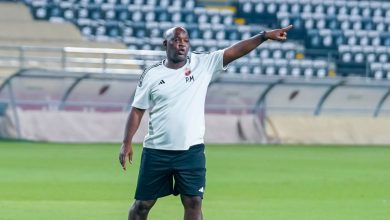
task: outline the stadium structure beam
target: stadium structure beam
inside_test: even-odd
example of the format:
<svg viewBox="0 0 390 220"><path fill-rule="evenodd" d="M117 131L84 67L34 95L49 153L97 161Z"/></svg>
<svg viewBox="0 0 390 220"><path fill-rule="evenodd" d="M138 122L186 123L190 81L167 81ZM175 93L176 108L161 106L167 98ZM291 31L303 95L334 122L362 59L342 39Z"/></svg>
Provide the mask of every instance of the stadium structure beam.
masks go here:
<svg viewBox="0 0 390 220"><path fill-rule="evenodd" d="M61 102L58 108L59 110L63 110L63 109L65 105L66 100L67 100L71 93L78 84L83 80L90 77L91 74L87 73L75 79L75 80L69 87L65 92L62 98L61 97Z"/></svg>
<svg viewBox="0 0 390 220"><path fill-rule="evenodd" d="M10 76L5 80L4 81L0 86L0 94L2 91L5 87L6 86L10 83L12 79L23 74L21 73L25 70L20 70L22 71L19 71L16 73Z"/></svg>
<svg viewBox="0 0 390 220"><path fill-rule="evenodd" d="M13 113L15 121L17 134L18 138L20 139L22 138L21 134L20 123L18 112L17 113L15 98L13 90L12 85L11 83L7 83L10 97L10 101L12 108Z"/></svg>
<svg viewBox="0 0 390 220"><path fill-rule="evenodd" d="M260 96L258 100L257 100L253 110L253 112L255 112L259 110L261 103L263 103L265 99L268 94L276 85L281 84L285 81L282 79L280 79L274 82L269 84L268 86L263 92Z"/></svg>
<svg viewBox="0 0 390 220"><path fill-rule="evenodd" d="M329 88L320 99L315 110L314 115L318 116L321 113L322 107L324 103L333 91L338 87L345 84L345 82L346 81L342 80L337 83L330 86Z"/></svg>
<svg viewBox="0 0 390 220"><path fill-rule="evenodd" d="M388 90L383 96L379 102L376 108L373 116L375 117L379 117L378 116L381 110L384 103L390 95L390 87Z"/></svg>
<svg viewBox="0 0 390 220"><path fill-rule="evenodd" d="M16 104L14 95L11 82L13 79L21 75L26 70L21 70L16 73L8 77L0 86L0 94L7 85L8 87L9 92L11 107L12 105L12 112L15 122L15 124L17 135L19 139L23 136L21 136L20 122L18 113L16 109Z"/></svg>

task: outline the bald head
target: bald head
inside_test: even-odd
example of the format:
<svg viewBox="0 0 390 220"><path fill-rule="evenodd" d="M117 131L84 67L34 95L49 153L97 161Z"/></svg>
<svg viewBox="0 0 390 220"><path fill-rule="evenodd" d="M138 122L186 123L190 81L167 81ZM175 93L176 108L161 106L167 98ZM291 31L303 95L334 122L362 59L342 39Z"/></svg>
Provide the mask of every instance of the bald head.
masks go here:
<svg viewBox="0 0 390 220"><path fill-rule="evenodd" d="M177 26L179 27L174 27L169 29L164 32L164 40L167 40L171 38L180 33L183 33L187 35L188 38L188 33L186 29L183 27L181 27Z"/></svg>

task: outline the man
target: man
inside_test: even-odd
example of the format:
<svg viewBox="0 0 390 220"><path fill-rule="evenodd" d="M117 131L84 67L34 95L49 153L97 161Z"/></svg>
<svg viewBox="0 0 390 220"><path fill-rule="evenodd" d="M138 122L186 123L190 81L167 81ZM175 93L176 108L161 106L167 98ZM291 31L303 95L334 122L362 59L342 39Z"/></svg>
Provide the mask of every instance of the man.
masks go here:
<svg viewBox="0 0 390 220"><path fill-rule="evenodd" d="M135 201L129 212L129 220L147 219L149 211L159 198L172 194L176 195L180 194L182 203L184 207L184 220L202 219L201 205L205 186L205 166L204 143L203 139L205 130L204 113L205 100L207 89L212 77L226 68L229 63L247 54L268 39L280 41L286 41L287 31L291 29L291 25L285 28L260 33L252 38L241 41L225 49L209 53L192 53L187 57L190 46L188 32L183 27L175 27L165 31L163 44L167 55L166 59L145 69L140 79L126 126L124 139L120 150L119 159L124 170L126 170L126 159L132 164L132 139L138 128L145 110L149 108L149 129L144 142L137 187L135 195Z"/></svg>

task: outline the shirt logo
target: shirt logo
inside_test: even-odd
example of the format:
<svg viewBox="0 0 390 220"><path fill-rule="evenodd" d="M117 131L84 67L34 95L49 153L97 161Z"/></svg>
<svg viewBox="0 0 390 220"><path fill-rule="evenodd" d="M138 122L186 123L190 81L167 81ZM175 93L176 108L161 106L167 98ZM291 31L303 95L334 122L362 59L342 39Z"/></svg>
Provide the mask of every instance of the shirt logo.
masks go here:
<svg viewBox="0 0 390 220"><path fill-rule="evenodd" d="M187 68L185 70L185 76L187 76L191 75L191 69Z"/></svg>
<svg viewBox="0 0 390 220"><path fill-rule="evenodd" d="M194 76L190 74L192 73L190 68L185 68L185 73L184 71L185 79L186 83L195 81L194 78Z"/></svg>
<svg viewBox="0 0 390 220"><path fill-rule="evenodd" d="M165 81L163 80L162 79L159 83L159 85L165 84Z"/></svg>

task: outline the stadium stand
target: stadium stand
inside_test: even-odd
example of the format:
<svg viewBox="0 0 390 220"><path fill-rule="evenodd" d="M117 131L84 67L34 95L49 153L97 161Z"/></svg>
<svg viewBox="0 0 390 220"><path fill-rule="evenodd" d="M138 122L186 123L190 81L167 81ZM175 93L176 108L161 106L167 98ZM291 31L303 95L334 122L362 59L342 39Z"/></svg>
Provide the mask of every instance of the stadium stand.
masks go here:
<svg viewBox="0 0 390 220"><path fill-rule="evenodd" d="M64 1L50 0L24 0L23 2L30 7L31 15L38 20L47 20L58 23L73 23L87 40L103 42L122 42L130 49L141 50L163 50L161 45L163 31L175 24L185 26L189 31L192 41L192 49L199 51L211 51L223 48L241 39L245 39L257 33L263 28L271 28L293 24L294 28L289 34L290 40L287 44L268 43L251 53L251 61L250 65L242 65L248 61L244 59L232 64L229 73L272 75L286 75L310 77L322 77L338 75L343 76L358 76L371 77L377 79L389 79L386 68L380 67L390 59L383 48L390 45L389 23L386 18L390 15L389 11L390 3L385 1L350 1L342 0L338 1L302 0L297 1L289 0L253 0L225 1L230 6L220 9L204 7L207 1L155 0L68 0ZM271 59L278 59L277 63Z"/></svg>
<svg viewBox="0 0 390 220"><path fill-rule="evenodd" d="M163 32L174 24L185 26L189 32L193 50L202 51L212 51L223 48L234 43L238 40L250 37L265 28L258 24L240 25L235 24L236 15L232 10L218 9L209 9L197 6L195 1L181 1L175 0L155 1L151 0L143 1L49 1L24 1L30 6L33 17L39 20L64 21L73 22L88 39L101 41L112 40L125 43L131 49L156 50L163 50L161 45ZM276 75L290 75L295 76L316 77L324 77L328 75L330 68L336 65L329 65L330 60L324 59L304 59L304 46L297 43L289 43L283 44L271 42L251 53L251 57L259 59L251 59L250 65L241 65L248 60L243 59L231 65L229 73ZM277 64L272 59L278 59Z"/></svg>
<svg viewBox="0 0 390 220"><path fill-rule="evenodd" d="M37 61L46 58L47 61L52 61L61 55L64 47L106 48L125 49L125 45L121 43L111 42L98 42L86 40L80 33L74 25L67 23L56 23L44 21L34 21L28 9L25 5L13 2L8 2L0 1L0 27L2 31L0 33L0 76L7 76L16 72L19 68L30 67L35 67L51 69L56 68L60 65L49 62L39 62ZM31 65L24 66L20 64L20 60L29 57L34 59ZM69 58L73 58L74 54L68 52ZM138 65L133 67L138 69ZM93 65L88 66L93 68ZM123 57L123 55L118 57Z"/></svg>
<svg viewBox="0 0 390 220"><path fill-rule="evenodd" d="M390 38L388 17L390 16L390 2L386 1L353 1L339 0L341 1L301 0L297 1L291 0L252 0L248 1L240 0L237 5L238 9L237 15L246 19L249 24L254 23L267 23L270 25L278 24L282 26L290 24L294 24L294 29L289 36L294 39L303 42L307 51L314 49L322 51L322 56L333 56L337 62L337 72L342 76L353 75L373 77L377 79L389 78L382 68L379 73L377 67L372 69L373 64L377 62L383 64L387 62L387 56L386 51L382 48L390 45ZM307 57L316 57L317 54L306 53ZM366 48L370 46L375 48Z"/></svg>

